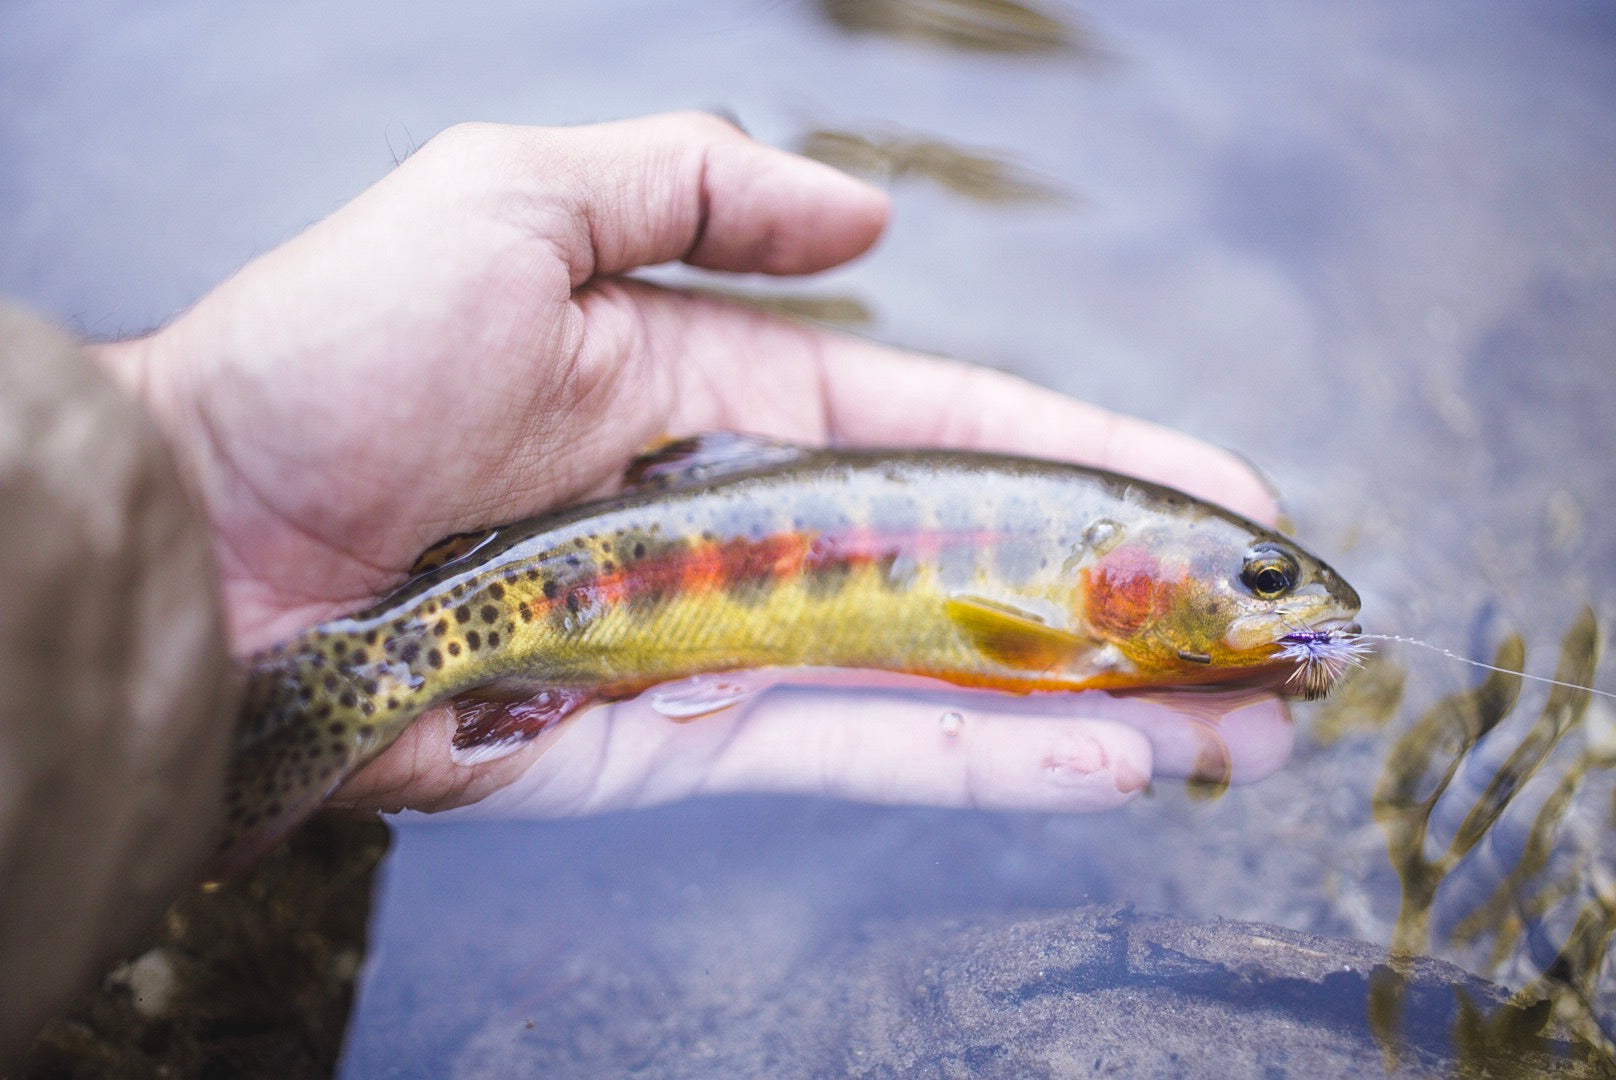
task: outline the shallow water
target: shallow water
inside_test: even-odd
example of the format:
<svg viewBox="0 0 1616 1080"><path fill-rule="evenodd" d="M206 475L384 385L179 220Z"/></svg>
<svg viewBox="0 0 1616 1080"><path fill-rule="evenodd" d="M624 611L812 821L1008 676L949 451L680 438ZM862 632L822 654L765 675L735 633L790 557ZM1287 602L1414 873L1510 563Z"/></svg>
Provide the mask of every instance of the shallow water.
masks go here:
<svg viewBox="0 0 1616 1080"><path fill-rule="evenodd" d="M877 144L908 153L890 183L896 210L888 238L870 258L789 291L833 299L879 339L1004 367L1075 395L1185 429L1244 454L1277 484L1301 539L1328 557L1361 591L1367 629L1415 635L1485 658L1512 628L1525 636L1528 671L1551 672L1563 632L1586 604L1608 630L1616 609L1616 41L1616 15L1599 3L1422 6L1165 2L1094 11L1057 7L1068 45L1000 52L835 23L837 5L751 1L687 7L655 3L402 5L287 4L225 13L203 3L99 5L91 10L14 2L0 14L0 289L101 336L157 325L246 260L343 203L438 129L463 119L566 124L690 106L727 111L762 140L829 153ZM1120 901L1179 916L1253 919L1390 944L1400 889L1370 805L1390 746L1424 708L1480 676L1437 656L1388 645L1379 677L1406 676L1390 725L1322 743L1305 728L1293 761L1279 776L1208 802L1166 783L1122 813L1084 819L874 808L800 799L723 799L577 822L402 828L388 870L345 1067L350 1076L472 1074L549 1002L606 965L634 974L593 1016L599 1029L556 1036L577 1058L654 1038L661 1009L711 1009L792 975L793 968L874 918L978 914ZM1438 893L1430 951L1518 988L1552 957L1570 922L1563 913L1502 955L1446 938L1527 845L1531 813L1586 737L1580 729ZM1530 686L1431 814L1433 837L1447 838L1549 697ZM1556 848L1586 882L1606 877L1609 786L1594 769ZM1597 699L1582 727L1608 741L1616 713ZM967 174L961 154L1004 166Z"/></svg>

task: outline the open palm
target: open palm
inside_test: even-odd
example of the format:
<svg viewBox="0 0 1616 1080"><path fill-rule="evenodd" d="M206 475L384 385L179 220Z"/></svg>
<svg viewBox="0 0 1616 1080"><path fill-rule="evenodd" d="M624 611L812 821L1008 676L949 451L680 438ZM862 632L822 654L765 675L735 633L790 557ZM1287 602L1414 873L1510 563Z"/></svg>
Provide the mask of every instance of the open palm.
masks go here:
<svg viewBox="0 0 1616 1080"><path fill-rule="evenodd" d="M105 359L145 397L167 429L211 519L234 645L246 652L389 591L421 548L447 533L514 520L609 487L634 452L658 437L729 427L808 443L931 444L1007 449L1098 464L1160 480L1266 519L1274 513L1267 490L1234 458L1173 432L1115 416L987 370L899 352L623 278L633 268L677 259L712 269L794 275L828 268L863 252L883 229L887 204L879 192L814 163L761 146L712 116L685 114L568 130L465 125L446 132L348 206L247 267L168 328L145 340L105 347ZM695 725L675 725L630 702L595 711L507 760L461 769L447 760L448 716L431 714L344 790L351 803L437 807L477 800L523 777L514 805L536 812L579 810L738 787L828 791L863 798L1081 809L1111 805L1135 794L1153 771L1208 772L1206 732L1215 731L1237 779L1269 771L1290 747L1281 706L1266 697L1193 725L1165 706L1100 699L971 700L969 738L938 739L936 702L873 695L850 701L784 693Z"/></svg>

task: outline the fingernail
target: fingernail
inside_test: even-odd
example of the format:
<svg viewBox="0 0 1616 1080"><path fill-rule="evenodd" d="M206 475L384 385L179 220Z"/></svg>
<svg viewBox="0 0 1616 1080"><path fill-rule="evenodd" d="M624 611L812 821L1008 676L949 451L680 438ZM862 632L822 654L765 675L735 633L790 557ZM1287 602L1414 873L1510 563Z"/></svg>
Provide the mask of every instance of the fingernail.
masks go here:
<svg viewBox="0 0 1616 1080"><path fill-rule="evenodd" d="M1076 736L1067 736L1050 754L1045 761L1045 770L1051 781L1062 784L1088 784L1095 773L1107 768L1108 759L1104 746L1094 739Z"/></svg>

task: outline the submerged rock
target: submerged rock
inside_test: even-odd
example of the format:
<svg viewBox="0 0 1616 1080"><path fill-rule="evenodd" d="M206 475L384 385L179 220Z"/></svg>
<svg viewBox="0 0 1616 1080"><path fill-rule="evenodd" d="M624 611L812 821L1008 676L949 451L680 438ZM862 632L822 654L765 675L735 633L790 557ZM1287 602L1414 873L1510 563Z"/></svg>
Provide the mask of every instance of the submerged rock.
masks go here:
<svg viewBox="0 0 1616 1080"><path fill-rule="evenodd" d="M704 1008L682 999L678 973L602 966L513 1025L509 1014L470 1038L456 1071L462 1078L551 1071L571 1076L744 1077L1014 1077L1167 1076L1198 1078L1380 1075L1395 1077L1502 1076L1590 1077L1616 1075L1593 1048L1544 1030L1549 1011L1511 1005L1504 990L1440 961L1415 959L1392 971L1383 950L1365 943L1313 936L1266 924L1229 921L1196 922L1136 915L1128 908L1109 907L1017 917L931 918L872 924L855 940L827 952L755 995L699 995ZM1370 1020L1371 987L1395 984L1396 1015Z"/></svg>

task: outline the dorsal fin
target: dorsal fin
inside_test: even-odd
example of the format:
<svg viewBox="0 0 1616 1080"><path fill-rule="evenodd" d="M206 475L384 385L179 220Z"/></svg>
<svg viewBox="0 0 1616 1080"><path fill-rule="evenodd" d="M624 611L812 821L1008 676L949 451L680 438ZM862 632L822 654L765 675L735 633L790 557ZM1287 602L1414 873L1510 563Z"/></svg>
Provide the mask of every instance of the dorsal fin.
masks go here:
<svg viewBox="0 0 1616 1080"><path fill-rule="evenodd" d="M999 601L972 595L958 595L946 600L946 613L977 650L1001 663L1023 671L1051 671L1070 666L1081 658L1103 648L1104 643L1092 637L1046 623L1040 616Z"/></svg>
<svg viewBox="0 0 1616 1080"><path fill-rule="evenodd" d="M754 470L795 460L810 452L803 448L753 435L731 432L712 432L676 439L669 439L654 445L633 459L625 470L625 488L650 487L665 489L700 483L719 476Z"/></svg>
<svg viewBox="0 0 1616 1080"><path fill-rule="evenodd" d="M409 568L408 573L412 576L434 570L475 551L498 530L490 528L453 534L434 543L421 552Z"/></svg>

